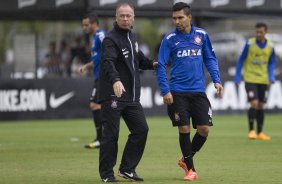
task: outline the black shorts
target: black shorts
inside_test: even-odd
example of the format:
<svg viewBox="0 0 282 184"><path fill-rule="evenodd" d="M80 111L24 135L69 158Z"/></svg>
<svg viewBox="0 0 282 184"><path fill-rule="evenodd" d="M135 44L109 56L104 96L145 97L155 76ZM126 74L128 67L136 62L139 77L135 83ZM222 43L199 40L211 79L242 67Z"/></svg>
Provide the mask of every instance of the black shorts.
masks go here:
<svg viewBox="0 0 282 184"><path fill-rule="evenodd" d="M167 105L168 114L172 122L173 127L174 126L179 126L190 125L190 117L192 120L192 124L195 129L197 125L205 125L212 126L212 111L210 103L205 93L200 92L190 93L182 93L172 92L174 103L171 105Z"/></svg>
<svg viewBox="0 0 282 184"><path fill-rule="evenodd" d="M268 95L269 85L263 84L247 83L245 83L245 88L247 93L248 101L249 102L253 100L254 100L258 99L260 102L264 102L264 104L267 100Z"/></svg>
<svg viewBox="0 0 282 184"><path fill-rule="evenodd" d="M97 103L98 103L98 97L99 91L98 84L98 80L99 79L95 80L91 94L90 98L90 102Z"/></svg>

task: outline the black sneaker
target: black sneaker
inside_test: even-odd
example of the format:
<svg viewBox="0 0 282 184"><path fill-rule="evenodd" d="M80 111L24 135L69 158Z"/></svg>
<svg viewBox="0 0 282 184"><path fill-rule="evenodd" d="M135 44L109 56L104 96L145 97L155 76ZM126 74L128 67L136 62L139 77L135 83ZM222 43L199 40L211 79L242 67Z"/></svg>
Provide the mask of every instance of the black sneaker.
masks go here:
<svg viewBox="0 0 282 184"><path fill-rule="evenodd" d="M102 182L118 182L118 181L114 176L110 176L112 177L109 177L102 179Z"/></svg>
<svg viewBox="0 0 282 184"><path fill-rule="evenodd" d="M131 181L142 182L144 181L144 179L139 177L135 172L127 172L119 171L118 174L118 176L122 177Z"/></svg>

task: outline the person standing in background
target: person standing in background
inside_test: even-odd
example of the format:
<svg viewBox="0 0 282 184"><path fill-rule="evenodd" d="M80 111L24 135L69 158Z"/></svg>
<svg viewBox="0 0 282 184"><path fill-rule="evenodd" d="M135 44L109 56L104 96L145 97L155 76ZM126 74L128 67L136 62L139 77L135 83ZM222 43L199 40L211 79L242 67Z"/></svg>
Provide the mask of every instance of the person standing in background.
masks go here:
<svg viewBox="0 0 282 184"><path fill-rule="evenodd" d="M84 65L78 69L80 74L83 75L89 70L93 69L94 85L91 95L90 100L90 108L92 112L94 123L96 130L96 138L90 143L85 145L85 148L99 148L101 144L102 132L101 116L100 114L101 110L101 106L98 102L98 98L99 88L98 84L99 78L99 72L101 56L102 42L106 34L104 30L99 27L99 23L97 15L93 13L90 13L83 17L82 22L83 29L85 33L91 35L92 37L92 46L91 51L92 61L89 62Z"/></svg>
<svg viewBox="0 0 282 184"><path fill-rule="evenodd" d="M87 64L90 60L91 62L91 51L89 41L90 43L89 35L85 35L80 35L76 36L75 41L74 39L74 44L71 48L71 64L70 68L71 76L74 77L82 76L79 72L78 68L79 68L83 65ZM88 72L86 76L90 76L92 75Z"/></svg>
<svg viewBox="0 0 282 184"><path fill-rule="evenodd" d="M68 44L65 40L61 40L60 45L59 53L61 58L62 63L63 75L65 77L70 77L71 75L71 52L70 48Z"/></svg>
<svg viewBox="0 0 282 184"><path fill-rule="evenodd" d="M266 39L267 27L266 23L257 23L255 26L255 30L256 36L248 39L242 52L238 60L236 68L236 73L234 81L237 85L240 83L242 76L242 67L243 69L243 78L245 82L245 87L250 107L248 111L248 121L249 127L248 138L253 139L270 140L270 137L263 133L264 117L264 104L266 104L269 87L270 84L274 83L275 79L274 71L275 69L275 51L272 42ZM255 119L257 123L257 132L255 132L254 127L254 123Z"/></svg>
<svg viewBox="0 0 282 184"><path fill-rule="evenodd" d="M49 50L47 54L45 55L46 61L45 60L45 65L47 69L47 73L45 77L48 78L56 78L61 77L63 72L62 67L62 62L60 54L57 51L56 43L55 41L51 41L49 44Z"/></svg>

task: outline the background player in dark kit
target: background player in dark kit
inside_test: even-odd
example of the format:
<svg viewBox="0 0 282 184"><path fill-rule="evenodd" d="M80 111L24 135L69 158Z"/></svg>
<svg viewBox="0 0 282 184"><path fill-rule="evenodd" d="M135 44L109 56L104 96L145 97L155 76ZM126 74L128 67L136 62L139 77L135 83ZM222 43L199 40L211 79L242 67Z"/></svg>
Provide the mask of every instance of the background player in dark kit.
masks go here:
<svg viewBox="0 0 282 184"><path fill-rule="evenodd" d="M79 68L79 73L84 75L86 71L89 70L93 69L94 82L94 86L91 94L90 101L90 108L92 111L94 123L96 130L96 138L90 143L86 145L85 144L85 148L99 148L101 143L101 140L102 128L100 110L101 110L101 106L98 102L98 98L99 88L98 84L99 78L99 72L101 56L102 42L105 36L105 31L99 27L99 23L97 15L93 13L90 13L83 17L82 24L84 32L92 36L92 44L91 51L92 61L86 64Z"/></svg>

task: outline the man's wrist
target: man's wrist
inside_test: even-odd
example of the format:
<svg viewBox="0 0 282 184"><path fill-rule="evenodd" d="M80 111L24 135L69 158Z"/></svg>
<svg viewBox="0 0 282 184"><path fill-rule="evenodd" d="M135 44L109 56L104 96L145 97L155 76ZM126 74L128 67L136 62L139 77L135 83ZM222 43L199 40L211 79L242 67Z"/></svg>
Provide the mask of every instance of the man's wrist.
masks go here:
<svg viewBox="0 0 282 184"><path fill-rule="evenodd" d="M115 82L120 81L120 78L115 78L112 82L112 84L117 83Z"/></svg>

